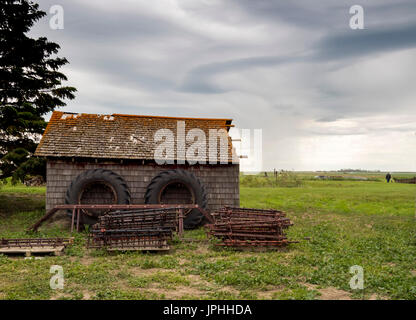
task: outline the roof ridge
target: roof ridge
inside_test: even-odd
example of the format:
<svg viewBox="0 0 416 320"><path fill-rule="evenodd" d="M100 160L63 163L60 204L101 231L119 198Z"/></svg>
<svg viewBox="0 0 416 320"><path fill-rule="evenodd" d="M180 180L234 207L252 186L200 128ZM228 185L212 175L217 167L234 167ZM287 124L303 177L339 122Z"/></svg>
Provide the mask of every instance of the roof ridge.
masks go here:
<svg viewBox="0 0 416 320"><path fill-rule="evenodd" d="M115 113L117 114L112 114L112 116L131 117L150 118L159 118L176 119L180 119L199 120L219 120L232 121L232 119L230 118L209 118L189 117L181 117L167 116L147 115L135 115L119 114Z"/></svg>
<svg viewBox="0 0 416 320"><path fill-rule="evenodd" d="M83 113L69 112L56 110L52 112L54 113L69 114L73 115L74 114L94 116L114 116L121 117L142 118L151 118L172 119L176 119L193 120L197 120L218 121L228 121L232 122L234 120L230 118L212 118L190 117L179 117L169 116L147 115L139 115L121 114L117 113L109 114L105 114Z"/></svg>

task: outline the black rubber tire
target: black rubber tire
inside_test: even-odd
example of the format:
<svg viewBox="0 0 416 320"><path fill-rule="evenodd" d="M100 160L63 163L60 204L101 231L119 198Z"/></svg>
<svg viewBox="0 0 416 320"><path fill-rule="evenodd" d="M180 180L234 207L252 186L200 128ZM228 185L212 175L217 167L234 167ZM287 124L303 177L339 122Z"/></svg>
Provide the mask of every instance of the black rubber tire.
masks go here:
<svg viewBox="0 0 416 320"><path fill-rule="evenodd" d="M124 179L119 175L110 170L102 169L91 169L83 172L76 177L71 183L67 190L65 201L66 204L75 204L79 203L79 197L84 188L94 182L102 182L112 187L117 197L117 204L130 204L130 191ZM82 215L82 221L80 218L80 223L89 225L97 223L98 218L86 215ZM72 216L72 210L67 212Z"/></svg>
<svg viewBox="0 0 416 320"><path fill-rule="evenodd" d="M159 204L159 193L168 185L177 182L185 185L193 195L195 204L197 204L206 210L207 204L207 196L205 188L203 184L193 173L182 169L175 169L171 170L163 171L153 178L147 188L145 196L145 204ZM193 229L201 225L204 221L204 216L198 209L194 209L187 214L184 220L184 229Z"/></svg>

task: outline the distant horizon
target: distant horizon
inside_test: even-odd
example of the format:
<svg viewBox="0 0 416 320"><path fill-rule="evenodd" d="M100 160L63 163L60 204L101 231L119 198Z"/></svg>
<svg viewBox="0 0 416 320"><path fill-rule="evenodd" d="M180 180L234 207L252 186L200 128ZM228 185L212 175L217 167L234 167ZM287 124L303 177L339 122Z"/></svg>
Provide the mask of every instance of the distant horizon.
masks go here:
<svg viewBox="0 0 416 320"><path fill-rule="evenodd" d="M369 173L388 173L386 172L395 173L412 173L416 174L416 171L397 171L389 170L391 171L377 170L357 169L358 170L343 171L346 172ZM333 170L293 170L279 169L275 169L278 171L285 170L283 171L296 172L337 172L341 173L343 172L339 170L343 170L345 169ZM258 172L259 171L250 171L240 170L240 172L247 173L254 173L269 172L273 172L273 169L269 169Z"/></svg>

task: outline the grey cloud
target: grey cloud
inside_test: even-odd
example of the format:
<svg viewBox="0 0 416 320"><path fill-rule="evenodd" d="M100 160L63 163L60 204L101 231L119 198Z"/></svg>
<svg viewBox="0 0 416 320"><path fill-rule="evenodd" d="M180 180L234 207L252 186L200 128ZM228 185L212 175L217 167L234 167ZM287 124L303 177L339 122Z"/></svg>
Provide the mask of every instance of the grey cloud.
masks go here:
<svg viewBox="0 0 416 320"><path fill-rule="evenodd" d="M388 51L412 48L416 46L416 24L407 24L388 28L381 25L379 27L365 30L350 30L341 34L331 35L322 39L316 46L317 50L315 57L320 60L336 60L362 56L372 54L380 54Z"/></svg>
<svg viewBox="0 0 416 320"><path fill-rule="evenodd" d="M390 51L405 49L416 47L416 24L407 24L389 28L381 26L372 30L349 30L346 32L332 34L325 36L316 44L311 52L307 52L298 55L281 57L277 56L253 57L207 64L194 68L186 77L184 83L180 86L180 90L191 92L208 93L220 93L228 90L225 88L221 88L212 83L212 78L215 74L233 71L243 70L248 68L274 66L285 64L308 62L314 63L334 61L364 57L373 54L381 54ZM325 89L327 94L334 95L338 93Z"/></svg>
<svg viewBox="0 0 416 320"><path fill-rule="evenodd" d="M33 34L44 35L62 46L59 56L66 56L71 63L66 67L75 77L69 77L69 83L79 89L76 100L70 101L65 109L69 111L196 116L233 117L238 125L265 129L266 163L274 163L275 159L293 164L303 154L295 155L297 137L311 135L326 136L359 134L366 135L415 130L412 124L389 126L389 119L374 126L364 121L359 129L336 129L336 120L353 118L366 119L379 115L402 114L414 119L416 115L410 108L415 97L405 82L411 83L415 78L412 71L416 65L416 60L401 52L416 47L416 5L414 0L364 0L366 30L352 30L348 28L349 7L358 1L353 0L291 1L252 0L177 2L184 16L193 18L184 23L180 15L169 14L169 3L160 11L147 10L154 2L100 0L96 1L41 0L41 6L46 12L53 4L61 4L65 11L65 29L53 31L49 27L47 18L37 23ZM367 90L366 84L379 77L376 69L369 67L370 73L361 86L353 85L362 80L354 77L354 72L344 72L348 67L376 60L389 61L385 56L396 52L407 59L393 68L403 71L399 78L385 79L384 91L370 86L373 92ZM293 138L289 144L280 143L280 148L293 148L293 158L275 149L275 136ZM304 121L315 121L317 127L307 130L302 127ZM225 37L220 33L230 31ZM333 122L334 128L326 129ZM196 23L200 17L201 25Z"/></svg>
<svg viewBox="0 0 416 320"><path fill-rule="evenodd" d="M326 32L329 30L337 30L348 29L348 24L350 16L349 9L352 5L362 5L365 11L365 22L370 25L374 23L379 24L381 20L386 23L401 21L412 21L416 14L415 9L415 5L413 0L397 0L393 2L388 0L369 0L360 3L355 0L324 0L311 2L310 0L284 1L276 0L234 0L233 3L246 13L247 19L262 21L266 20L270 23L281 21L302 28L314 29L318 32Z"/></svg>
<svg viewBox="0 0 416 320"><path fill-rule="evenodd" d="M112 11L106 11L98 7L94 7L80 1L67 1L45 0L40 4L41 9L48 13L49 9L52 5L60 5L64 8L65 28L60 33L64 38L84 41L88 39L97 43L103 42L108 44L109 40L115 44L124 41L136 41L142 39L162 38L174 36L188 36L190 33L185 29L176 24L157 17L142 13L136 10L132 10L132 12L125 11L121 13L116 10ZM42 28L45 32L49 27L49 16L38 23L37 28ZM115 7L119 5L123 5L122 1L114 3Z"/></svg>
<svg viewBox="0 0 416 320"><path fill-rule="evenodd" d="M325 122L323 123L329 122L333 122L340 119L340 117L338 116L330 115L332 116L327 116L317 119L316 118L316 122Z"/></svg>
<svg viewBox="0 0 416 320"><path fill-rule="evenodd" d="M191 70L187 75L184 81L178 89L187 92L210 93L222 93L228 90L212 83L212 78L215 74L236 71L256 67L266 67L303 61L303 57L299 56L288 57L268 56L259 56L257 57L252 57L220 62L207 64L199 66Z"/></svg>

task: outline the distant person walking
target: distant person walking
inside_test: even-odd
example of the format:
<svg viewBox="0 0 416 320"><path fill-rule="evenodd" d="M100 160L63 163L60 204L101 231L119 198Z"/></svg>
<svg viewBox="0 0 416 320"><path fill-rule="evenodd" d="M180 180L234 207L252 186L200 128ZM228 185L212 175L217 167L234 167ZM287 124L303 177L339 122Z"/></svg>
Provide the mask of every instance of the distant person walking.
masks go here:
<svg viewBox="0 0 416 320"><path fill-rule="evenodd" d="M387 183L389 183L392 177L390 173L387 173L386 178Z"/></svg>

